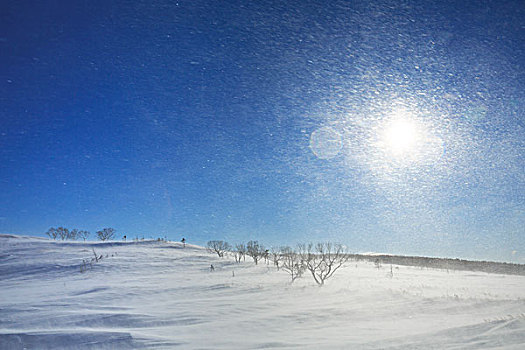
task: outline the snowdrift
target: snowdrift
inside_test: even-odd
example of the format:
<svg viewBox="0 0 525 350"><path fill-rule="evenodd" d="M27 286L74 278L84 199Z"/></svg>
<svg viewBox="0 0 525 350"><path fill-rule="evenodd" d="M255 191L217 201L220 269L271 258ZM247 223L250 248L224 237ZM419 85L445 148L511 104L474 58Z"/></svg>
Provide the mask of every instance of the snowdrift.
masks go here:
<svg viewBox="0 0 525 350"><path fill-rule="evenodd" d="M231 257L221 259L196 246L152 241L136 242L60 242L0 234L0 349L327 349L523 349L525 345L525 276L397 265L384 264L379 268L371 261L351 261L320 288L306 275L291 285L287 274L263 263L256 266L250 261L236 264ZM212 263L216 271L209 271Z"/></svg>

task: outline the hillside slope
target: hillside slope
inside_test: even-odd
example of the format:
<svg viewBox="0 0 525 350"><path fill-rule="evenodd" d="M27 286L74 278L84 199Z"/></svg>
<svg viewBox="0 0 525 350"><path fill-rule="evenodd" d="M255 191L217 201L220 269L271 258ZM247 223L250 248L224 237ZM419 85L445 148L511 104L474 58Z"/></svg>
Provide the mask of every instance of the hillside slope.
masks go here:
<svg viewBox="0 0 525 350"><path fill-rule="evenodd" d="M287 274L263 263L256 266L250 261L239 264L228 258L221 259L196 246L183 247L178 243L150 242L71 243L2 235L0 239L0 349L123 349L142 348L165 349L324 349L522 349L525 344L525 277L475 272L460 272L393 265L391 278L389 265L379 269L369 262L350 262L320 289L306 275L291 286ZM89 266L82 263L94 257L93 249L101 260ZM212 263L216 271L209 271Z"/></svg>

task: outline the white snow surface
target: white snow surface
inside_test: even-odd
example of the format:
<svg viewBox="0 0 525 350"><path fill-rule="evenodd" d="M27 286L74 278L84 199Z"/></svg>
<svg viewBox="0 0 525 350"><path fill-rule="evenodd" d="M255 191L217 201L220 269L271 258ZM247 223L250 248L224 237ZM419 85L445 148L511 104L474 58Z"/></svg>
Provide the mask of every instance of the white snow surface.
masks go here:
<svg viewBox="0 0 525 350"><path fill-rule="evenodd" d="M390 264L378 269L373 263L350 261L321 287L317 287L310 276L306 275L291 285L287 274L263 262L256 266L250 259L238 264L230 257L220 258L197 246L153 241L96 243L92 242L60 242L17 236L0 235L0 349L132 349L137 348L160 349L525 349L525 276L518 276L393 266L393 277L390 277ZM104 258L84 272L80 272L82 260L93 258L93 249ZM212 263L216 271L209 271Z"/></svg>

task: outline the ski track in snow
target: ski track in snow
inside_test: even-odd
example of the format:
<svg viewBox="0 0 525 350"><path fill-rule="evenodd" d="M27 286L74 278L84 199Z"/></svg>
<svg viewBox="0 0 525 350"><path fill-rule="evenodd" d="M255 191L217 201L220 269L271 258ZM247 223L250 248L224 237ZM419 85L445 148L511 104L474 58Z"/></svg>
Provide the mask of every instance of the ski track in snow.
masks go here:
<svg viewBox="0 0 525 350"><path fill-rule="evenodd" d="M350 261L320 289L307 274L290 286L288 274L261 263L256 267L250 260L236 265L232 258L221 259L196 246L152 241L132 242L56 242L34 238L0 235L0 349L329 349L525 349L525 276L518 276L394 266L393 278L389 278L390 265L377 270L373 263ZM90 260L93 256L93 249L104 258L84 273L80 272L83 259ZM212 263L216 271L209 272Z"/></svg>

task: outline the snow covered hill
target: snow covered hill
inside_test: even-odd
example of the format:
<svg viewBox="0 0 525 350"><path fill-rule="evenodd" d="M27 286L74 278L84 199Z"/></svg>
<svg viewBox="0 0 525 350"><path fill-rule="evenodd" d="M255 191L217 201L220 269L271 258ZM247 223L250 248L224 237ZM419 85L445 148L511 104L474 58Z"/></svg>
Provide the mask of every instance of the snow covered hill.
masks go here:
<svg viewBox="0 0 525 350"><path fill-rule="evenodd" d="M373 263L351 261L320 289L307 274L290 286L287 274L263 263L256 266L250 260L236 265L232 258L221 259L196 246L159 242L57 242L34 238L0 235L0 349L267 349L525 349L525 276L452 271L393 265L390 276L390 264L377 269ZM100 260L89 265L94 256L93 249ZM216 271L209 271L212 263Z"/></svg>

